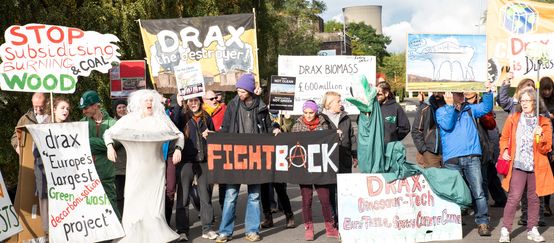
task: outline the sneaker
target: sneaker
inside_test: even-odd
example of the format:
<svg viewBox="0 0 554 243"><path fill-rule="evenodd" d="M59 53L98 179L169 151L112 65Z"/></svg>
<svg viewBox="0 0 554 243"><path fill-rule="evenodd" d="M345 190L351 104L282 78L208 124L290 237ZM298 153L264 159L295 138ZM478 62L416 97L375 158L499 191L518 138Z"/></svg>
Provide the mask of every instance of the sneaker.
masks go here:
<svg viewBox="0 0 554 243"><path fill-rule="evenodd" d="M506 227L502 227L501 230L500 235L499 242L510 242L510 238L508 229Z"/></svg>
<svg viewBox="0 0 554 243"><path fill-rule="evenodd" d="M212 240L216 239L218 236L218 234L214 231L209 231L209 232L202 234L202 238Z"/></svg>
<svg viewBox="0 0 554 243"><path fill-rule="evenodd" d="M186 233L180 233L179 236L180 237L176 240L179 242L184 241L188 241L188 237Z"/></svg>
<svg viewBox="0 0 554 243"><path fill-rule="evenodd" d="M245 239L252 242L260 241L261 239L260 235L257 233L248 233L247 235L246 233Z"/></svg>
<svg viewBox="0 0 554 243"><path fill-rule="evenodd" d="M216 243L224 243L228 241L232 240L232 238L233 237L229 236L223 234L221 234L217 236L215 240Z"/></svg>
<svg viewBox="0 0 554 243"><path fill-rule="evenodd" d="M491 236L491 232L488 225L486 224L480 224L478 227L478 232L480 236Z"/></svg>
<svg viewBox="0 0 554 243"><path fill-rule="evenodd" d="M545 240L543 236L541 236L537 229L537 227L533 227L532 230L527 232L527 239L530 240L537 242L544 242Z"/></svg>

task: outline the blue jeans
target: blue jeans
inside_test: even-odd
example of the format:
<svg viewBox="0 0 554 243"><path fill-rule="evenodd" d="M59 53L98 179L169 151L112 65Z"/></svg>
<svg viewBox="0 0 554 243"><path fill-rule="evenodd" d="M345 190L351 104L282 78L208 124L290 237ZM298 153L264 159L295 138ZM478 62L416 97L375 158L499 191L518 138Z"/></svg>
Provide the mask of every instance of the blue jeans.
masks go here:
<svg viewBox="0 0 554 243"><path fill-rule="evenodd" d="M229 236L233 234L235 218L236 204L238 197L240 186L240 184L228 184L227 186L223 208L221 221L219 229L219 234ZM260 221L260 194L261 188L260 184L248 185L248 196L245 217L245 230L246 234L253 233L259 233Z"/></svg>
<svg viewBox="0 0 554 243"><path fill-rule="evenodd" d="M485 197L485 193L483 189L483 180L481 170L481 166L480 157L474 156L466 156L455 159L451 159L445 162L444 165L446 168L460 171L464 177L468 185L473 197L475 214L475 223L479 225L480 224L489 224L489 219L487 198Z"/></svg>

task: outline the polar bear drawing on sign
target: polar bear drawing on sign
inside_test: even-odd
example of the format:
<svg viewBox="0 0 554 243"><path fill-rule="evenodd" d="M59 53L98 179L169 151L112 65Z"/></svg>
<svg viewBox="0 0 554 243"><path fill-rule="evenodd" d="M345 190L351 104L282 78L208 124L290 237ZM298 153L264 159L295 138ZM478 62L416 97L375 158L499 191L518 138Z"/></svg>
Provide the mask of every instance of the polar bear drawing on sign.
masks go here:
<svg viewBox="0 0 554 243"><path fill-rule="evenodd" d="M418 60L429 60L433 66L433 80L437 80L446 79L453 80L455 70L460 70L464 81L472 81L476 79L471 64L475 51L473 47L467 46L462 46L457 43L450 41L446 41L432 46L423 48L422 51L411 57ZM450 70L450 77L441 77L441 70L444 66L445 64ZM459 67L459 69L455 68Z"/></svg>

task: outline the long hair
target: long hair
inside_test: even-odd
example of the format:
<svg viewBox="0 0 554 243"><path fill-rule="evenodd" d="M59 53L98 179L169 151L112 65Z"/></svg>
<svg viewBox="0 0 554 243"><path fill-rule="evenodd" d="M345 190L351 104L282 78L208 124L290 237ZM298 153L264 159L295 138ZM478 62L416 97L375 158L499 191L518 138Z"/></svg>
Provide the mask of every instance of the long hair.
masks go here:
<svg viewBox="0 0 554 243"><path fill-rule="evenodd" d="M377 87L379 88L383 91L387 91L388 93L389 94L385 97L388 99L390 99L394 98L394 96L391 90L391 87L389 83L385 81L377 83Z"/></svg>
<svg viewBox="0 0 554 243"><path fill-rule="evenodd" d="M322 107L327 110L329 109L329 104L331 100L331 97L341 97L341 94L337 92L333 91L327 91L322 98Z"/></svg>
<svg viewBox="0 0 554 243"><path fill-rule="evenodd" d="M524 88L517 93L519 94L517 94L519 98L526 94L531 98L533 105L533 111L536 112L536 105L537 97L536 92L533 88L527 87L528 88ZM539 95L539 113L542 114L546 112L547 110L543 100ZM522 112L521 102L517 102L519 103L516 106L516 112Z"/></svg>
<svg viewBox="0 0 554 243"><path fill-rule="evenodd" d="M520 92L519 91L526 88L530 87L534 89L535 89L535 81L531 79L527 78L523 78L518 84L515 91L515 95L514 97L518 100L520 99L520 95L519 97Z"/></svg>
<svg viewBox="0 0 554 243"><path fill-rule="evenodd" d="M157 91L148 89L142 89L144 90L139 90L132 93L131 94L128 99L128 105L127 107L128 115L141 116L145 110L143 103L149 98L152 98L152 106L153 116L165 116L165 112L163 104L162 105L160 95Z"/></svg>
<svg viewBox="0 0 554 243"><path fill-rule="evenodd" d="M71 107L71 105L68 99L64 97L58 96L53 99L52 108L55 110L57 106L60 102L66 102L69 106L70 109ZM45 114L49 114L53 111L50 110L50 101L48 101L46 106L45 109ZM71 121L71 119L69 115L66 120L63 122L67 122ZM55 114L53 114L54 118L54 122L55 120Z"/></svg>

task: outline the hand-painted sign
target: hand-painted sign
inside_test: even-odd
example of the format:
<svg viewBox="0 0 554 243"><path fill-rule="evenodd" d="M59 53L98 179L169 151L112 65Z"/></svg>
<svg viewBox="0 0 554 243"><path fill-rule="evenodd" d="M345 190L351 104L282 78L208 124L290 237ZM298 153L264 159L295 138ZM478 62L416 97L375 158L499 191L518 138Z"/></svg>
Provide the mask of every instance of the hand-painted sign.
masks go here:
<svg viewBox="0 0 554 243"><path fill-rule="evenodd" d="M210 183L241 184L256 184L272 182L284 182L296 184L330 184L335 183L339 164L338 149L338 136L335 130L325 130L321 131L294 133L282 133L276 136L272 134L251 134L217 133L208 135L208 159L209 179Z"/></svg>
<svg viewBox="0 0 554 243"><path fill-rule="evenodd" d="M9 237L21 231L22 228L18 219L17 214L14 207L11 202L1 173L0 174L0 242Z"/></svg>
<svg viewBox="0 0 554 243"><path fill-rule="evenodd" d="M485 48L486 36L482 35L454 35L420 34L408 34L408 41L406 55L406 89L416 91L481 91L485 90L484 83L487 79L486 50Z"/></svg>
<svg viewBox="0 0 554 243"><path fill-rule="evenodd" d="M345 242L416 242L458 240L462 240L462 220L460 208L457 204L443 200L432 191L428 183L422 175L415 175L402 180L387 183L381 174L337 174L338 190L338 210L341 239Z"/></svg>
<svg viewBox="0 0 554 243"><path fill-rule="evenodd" d="M84 31L76 28L39 24L28 24L24 26L14 25L9 27L5 32L5 43L0 46L0 57L3 61L0 65L0 89L10 91L39 92L68 93L74 93L78 76L88 76L94 69L105 74L112 66L111 62L119 62L118 47L111 43L120 41L117 37L111 34L102 34L91 31Z"/></svg>
<svg viewBox="0 0 554 243"><path fill-rule="evenodd" d="M366 76L371 86L375 86L376 66L376 60L374 56L279 56L278 65L278 75L285 76L296 77L295 99L294 109L291 114L298 115L302 114L302 105L307 100L315 100L319 105L324 94L328 91L334 91L340 93L342 99L352 97L356 90L352 90L352 81L357 79L361 74ZM350 114L359 114L359 110L347 102L343 102L346 111Z"/></svg>
<svg viewBox="0 0 554 243"><path fill-rule="evenodd" d="M296 81L295 77L291 77L277 76L273 75L271 76L270 93L270 109L275 110L293 110L294 106L295 86Z"/></svg>
<svg viewBox="0 0 554 243"><path fill-rule="evenodd" d="M47 179L49 221L49 241L54 242L94 242L108 240L124 236L123 229L104 190L95 168L90 150L88 130L88 122L73 122L71 123L59 123L32 125L26 126L31 133L43 161Z"/></svg>
<svg viewBox="0 0 554 243"><path fill-rule="evenodd" d="M525 78L530 78L536 80L537 76L537 72L539 72L540 77L547 76L554 77L554 33L545 33L543 34L529 34L518 36L514 36L510 38L510 48L511 70L514 74L514 77L518 80Z"/></svg>
<svg viewBox="0 0 554 243"><path fill-rule="evenodd" d="M259 84L258 70L256 33L253 14L235 14L237 15L213 16L188 18L149 20L140 20L140 26L152 80L156 86L165 85L166 80L171 80L175 78L177 69L181 69L188 64L195 63L200 63L202 74L208 88L214 90L234 91L236 82L243 73L255 73L256 80Z"/></svg>

